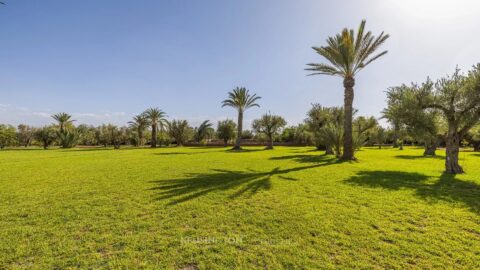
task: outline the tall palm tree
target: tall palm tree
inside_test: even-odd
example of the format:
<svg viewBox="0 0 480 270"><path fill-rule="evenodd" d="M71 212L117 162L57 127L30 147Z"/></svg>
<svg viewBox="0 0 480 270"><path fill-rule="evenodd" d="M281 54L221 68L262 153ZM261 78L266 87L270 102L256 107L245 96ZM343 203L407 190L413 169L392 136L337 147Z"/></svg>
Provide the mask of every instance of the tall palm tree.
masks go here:
<svg viewBox="0 0 480 270"><path fill-rule="evenodd" d="M59 113L52 115L52 118L58 122L60 133L64 133L67 126L75 121L71 119L72 116L64 112L60 113Z"/></svg>
<svg viewBox="0 0 480 270"><path fill-rule="evenodd" d="M151 147L153 148L157 147L157 130L158 128L163 129L163 128L167 122L166 117L166 113L161 110L158 108L148 108L143 114L148 120L152 130L151 135Z"/></svg>
<svg viewBox="0 0 480 270"><path fill-rule="evenodd" d="M312 48L327 60L330 64L318 63L312 63L306 64L310 67L305 70L314 71L309 75L326 75L339 76L343 78L344 92L344 107L345 113L343 146L344 150L342 159L347 160L355 159L354 155L352 127L354 91L353 88L355 84L355 75L361 70L369 64L387 53L387 51L383 51L377 54L373 55L379 48L390 36L382 32L377 38L369 31L365 33L364 28L367 21L363 20L360 25L356 37L353 29L349 29L345 28L341 33L327 39L327 46L317 47Z"/></svg>
<svg viewBox="0 0 480 270"><path fill-rule="evenodd" d="M243 123L243 115L245 111L249 108L256 107L261 107L255 102L262 98L256 95L257 94L250 95L249 90L243 87L236 87L233 91L228 93L229 96L227 100L222 101L222 107L228 106L237 109L238 113L237 134L236 142L233 150L241 150L241 138Z"/></svg>
<svg viewBox="0 0 480 270"><path fill-rule="evenodd" d="M143 139L144 141L143 135L145 130L150 123L146 116L144 114L140 114L133 117L133 121L130 121L129 124L132 129L136 130L138 137L138 145L142 146L143 144Z"/></svg>

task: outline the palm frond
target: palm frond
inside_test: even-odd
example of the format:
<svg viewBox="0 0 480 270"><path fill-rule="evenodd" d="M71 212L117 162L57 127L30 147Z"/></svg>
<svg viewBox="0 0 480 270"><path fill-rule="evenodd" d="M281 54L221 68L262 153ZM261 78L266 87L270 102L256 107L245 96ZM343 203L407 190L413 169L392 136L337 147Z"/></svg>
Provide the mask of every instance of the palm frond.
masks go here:
<svg viewBox="0 0 480 270"><path fill-rule="evenodd" d="M332 37L328 37L326 41L327 46L317 47L312 47L315 52L322 56L330 64L317 63L311 63L307 64L306 71L313 71L310 75L317 75L317 74L347 77L353 77L359 71L369 64L376 60L388 52L384 51L371 57L378 49L390 36L383 32L377 37L373 36L370 31L365 31L366 20L362 20L358 28L356 35L354 30L345 28L338 34Z"/></svg>
<svg viewBox="0 0 480 270"><path fill-rule="evenodd" d="M222 102L222 107L226 107L227 106L231 107L236 108L240 111L253 107L259 107L259 105L255 102L257 101L261 98L255 94L251 95L247 89L243 87L238 87L229 92L228 94L229 98L223 101Z"/></svg>

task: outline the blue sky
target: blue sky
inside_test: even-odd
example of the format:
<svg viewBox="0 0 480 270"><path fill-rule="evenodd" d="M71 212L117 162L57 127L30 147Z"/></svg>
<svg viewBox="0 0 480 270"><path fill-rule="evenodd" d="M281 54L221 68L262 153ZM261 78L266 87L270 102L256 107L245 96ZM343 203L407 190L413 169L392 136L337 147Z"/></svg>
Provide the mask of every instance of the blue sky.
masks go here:
<svg viewBox="0 0 480 270"><path fill-rule="evenodd" d="M480 61L480 19L480 4L473 0L448 1L422 0L311 1L301 0L194 1L190 0L167 1L153 0L126 1L120 0L52 1L4 0L8 4L0 7L0 123L41 125L51 123L50 114L64 111L73 114L78 123L98 124L103 123L125 124L131 117L149 107L158 107L165 110L171 119L188 119L194 126L206 118L215 121L226 118L236 118L234 109L222 108L220 103L235 86L244 86L261 96L261 108L246 112L246 124L267 111L284 116L290 124L301 123L311 103L317 102L327 106L343 105L343 92L341 79L327 76L306 76L305 63L323 61L310 47L324 45L325 39L345 27L356 28L363 17L367 22L367 28L377 34L383 30L392 35L384 47L389 53L360 73L357 78L354 106L360 110L360 114L379 116L385 105L385 90L390 86L422 80L429 76L435 79L454 70L455 66L465 69Z"/></svg>

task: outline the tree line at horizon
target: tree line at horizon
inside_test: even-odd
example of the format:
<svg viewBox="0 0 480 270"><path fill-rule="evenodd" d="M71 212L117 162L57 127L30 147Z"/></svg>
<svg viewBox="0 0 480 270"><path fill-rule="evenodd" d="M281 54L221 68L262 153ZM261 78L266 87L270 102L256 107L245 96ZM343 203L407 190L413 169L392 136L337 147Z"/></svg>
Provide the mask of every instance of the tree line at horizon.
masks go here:
<svg viewBox="0 0 480 270"><path fill-rule="evenodd" d="M215 129L213 123L208 120L203 121L198 127L192 127L187 120L176 120L168 121L164 112L157 108L150 108L143 113L135 116L127 125L121 126L110 124L104 124L97 126L82 124L75 126L75 121L70 114L64 112L52 115L56 123L41 127L37 127L21 124L16 128L10 125L0 125L0 148L15 146L28 147L34 145L41 146L46 149L52 146L68 149L77 146L98 146L119 148L123 145L156 147L173 145L182 146L187 143L205 144L222 141L225 146L232 144L234 149L241 150L241 143L245 141L256 141L264 143L267 149L273 149L273 142L283 142L298 145L314 145L319 149L337 149L336 152L327 150L327 153L338 154L342 152L333 140L331 147L327 138L322 138L318 133L323 130L318 129L319 121L327 121L317 117L325 117L333 119L332 111L340 111L341 107L323 107L314 103L304 122L295 126L289 126L283 117L267 113L252 122L251 129L240 130L238 123L230 119L218 121ZM379 128L378 123L373 117L358 117L357 120L359 124L367 119L370 123L368 128ZM373 144L377 142L372 136L369 142Z"/></svg>
<svg viewBox="0 0 480 270"><path fill-rule="evenodd" d="M52 116L58 123L54 126L48 126L38 129L24 125L20 125L17 132L13 126L0 125L0 148L17 143L28 145L28 141L35 139L43 143L45 149L54 142L64 148L70 148L78 144L95 145L112 145L117 148L124 144L141 146L148 142L152 148L173 143L180 146L191 141L200 143L215 139L223 140L225 145L234 140L233 150L241 150L242 139L249 138L267 142L267 149L273 149L273 141L295 142L305 144L312 144L343 160L355 160L355 152L363 146L376 144L380 147L388 141L401 150L405 142L421 144L425 147L424 155L434 155L438 146L446 146L445 170L450 173L463 173L463 169L458 162L459 148L463 145L471 144L476 152L480 150L480 64L475 65L467 74L461 74L458 69L451 75L440 79L434 83L429 79L421 84L403 85L387 89L387 108L382 112L383 116L391 125L390 129L383 128L374 117L357 116L358 112L353 106L355 79L357 73L374 61L385 55L387 51L376 52L390 35L382 33L377 37L365 29L366 22L362 21L357 31L345 28L341 33L327 39L327 46L312 48L329 63L310 63L306 69L313 75L325 75L338 76L343 79L344 93L344 105L335 107L324 107L319 104L313 104L303 124L285 128L287 123L281 116L268 113L253 121L252 131L243 131L243 118L246 110L259 106L258 101L262 98L242 87L237 87L228 93L228 98L222 101L222 107L231 107L237 110L238 118L236 123L231 120L220 121L215 131L212 123L207 120L198 127L192 128L186 120L177 120L167 121L165 112L157 108L151 108L133 118L128 127L119 127L111 124L95 127L84 125L74 126L70 115L63 113Z"/></svg>

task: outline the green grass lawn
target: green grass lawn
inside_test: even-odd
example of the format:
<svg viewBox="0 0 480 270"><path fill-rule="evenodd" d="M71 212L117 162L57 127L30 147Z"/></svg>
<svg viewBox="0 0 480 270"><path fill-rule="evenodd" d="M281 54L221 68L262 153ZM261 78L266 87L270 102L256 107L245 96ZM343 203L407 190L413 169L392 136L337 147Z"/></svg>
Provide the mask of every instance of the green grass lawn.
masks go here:
<svg viewBox="0 0 480 270"><path fill-rule="evenodd" d="M398 150L366 148L358 153L359 162L341 163L310 148L278 148L272 151L250 148L244 152L231 152L224 148L185 148L98 150L86 149L58 150L20 150L0 151L0 268L131 268L181 269L190 266L206 269L354 268L462 268L471 269L480 267L480 153L461 153L461 162L468 174L458 176L442 175L443 158L423 158L421 149Z"/></svg>

